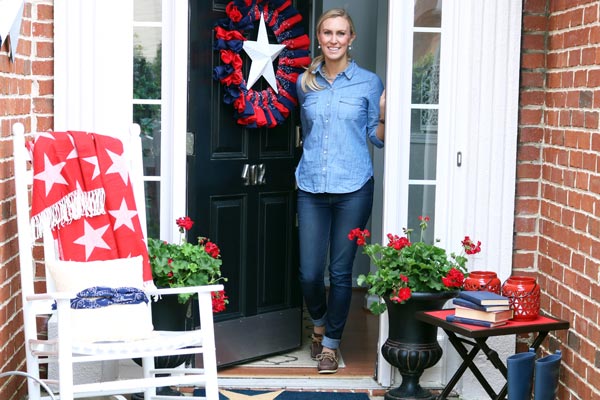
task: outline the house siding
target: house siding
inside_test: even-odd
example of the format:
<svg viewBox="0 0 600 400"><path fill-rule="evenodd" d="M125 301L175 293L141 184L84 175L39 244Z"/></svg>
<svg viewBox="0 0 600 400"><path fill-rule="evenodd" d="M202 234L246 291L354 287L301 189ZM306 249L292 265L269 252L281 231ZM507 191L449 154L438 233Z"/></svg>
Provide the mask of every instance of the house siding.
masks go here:
<svg viewBox="0 0 600 400"><path fill-rule="evenodd" d="M33 2L25 1L20 37L13 61L9 60L8 45L6 41L0 49L0 203L2 217L0 227L0 372L19 370L26 371L21 300L16 218L12 158L12 149L11 128L14 123L21 122L26 126L26 132L47 130L53 128L53 2L37 0ZM0 392L3 400L21 399L26 393L26 381L23 377L0 378Z"/></svg>
<svg viewBox="0 0 600 400"><path fill-rule="evenodd" d="M600 338L598 307L600 244L600 134L598 130L600 95L600 3L596 1L578 1L524 0L523 5L523 23L517 183L513 272L535 276L542 290L541 305L543 312L570 322L570 330L552 333L543 346L543 355L561 349L563 356L558 399L600 399L600 353L597 349ZM531 338L520 337L518 347L524 351Z"/></svg>

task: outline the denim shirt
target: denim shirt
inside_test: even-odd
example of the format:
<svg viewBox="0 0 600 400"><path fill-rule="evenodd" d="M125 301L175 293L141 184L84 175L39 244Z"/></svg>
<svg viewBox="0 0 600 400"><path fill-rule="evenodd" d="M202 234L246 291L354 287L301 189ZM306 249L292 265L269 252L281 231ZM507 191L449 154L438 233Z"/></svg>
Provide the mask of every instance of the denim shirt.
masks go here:
<svg viewBox="0 0 600 400"><path fill-rule="evenodd" d="M301 83L301 75L296 82L302 127L303 145L303 153L295 174L299 189L312 193L350 193L359 189L373 176L373 168L367 138L377 147L383 147L383 142L377 138L376 133L379 120L379 100L383 90L383 84L377 75L358 66L355 62L351 61L347 68L337 76L332 84L325 79L321 70L323 63L313 72L322 90L302 92Z"/></svg>

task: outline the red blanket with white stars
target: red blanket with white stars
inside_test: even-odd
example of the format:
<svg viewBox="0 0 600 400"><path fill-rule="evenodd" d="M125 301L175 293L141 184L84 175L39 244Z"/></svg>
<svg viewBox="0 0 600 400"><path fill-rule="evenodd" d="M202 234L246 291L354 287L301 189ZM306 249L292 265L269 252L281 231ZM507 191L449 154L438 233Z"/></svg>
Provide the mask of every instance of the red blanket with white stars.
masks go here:
<svg viewBox="0 0 600 400"><path fill-rule="evenodd" d="M58 244L59 256L61 260L80 261L108 260L142 255L144 259L144 282L152 281L147 249L136 207L132 185L128 172L129 160L124 156L122 142L116 138L99 134L74 131L62 132L45 132L36 136L35 142L28 145L32 156L34 178L32 192L32 205L31 216L35 238L41 237L44 225L50 227Z"/></svg>

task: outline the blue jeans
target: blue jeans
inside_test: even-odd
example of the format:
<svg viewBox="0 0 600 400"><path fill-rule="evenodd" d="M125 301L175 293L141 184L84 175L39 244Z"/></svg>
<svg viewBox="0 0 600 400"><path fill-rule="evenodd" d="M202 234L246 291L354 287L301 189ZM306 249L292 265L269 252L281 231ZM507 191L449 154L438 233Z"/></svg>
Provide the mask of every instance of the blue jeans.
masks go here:
<svg viewBox="0 0 600 400"><path fill-rule="evenodd" d="M349 311L352 294L352 270L357 248L356 242L348 239L349 232L355 228L364 229L371 213L373 198L373 179L371 178L360 190L351 193L339 194L320 193L315 194L298 190L298 209L300 264L300 281L305 303L315 326L326 326L322 345L332 349L338 349ZM329 295L327 300L324 276L329 250Z"/></svg>

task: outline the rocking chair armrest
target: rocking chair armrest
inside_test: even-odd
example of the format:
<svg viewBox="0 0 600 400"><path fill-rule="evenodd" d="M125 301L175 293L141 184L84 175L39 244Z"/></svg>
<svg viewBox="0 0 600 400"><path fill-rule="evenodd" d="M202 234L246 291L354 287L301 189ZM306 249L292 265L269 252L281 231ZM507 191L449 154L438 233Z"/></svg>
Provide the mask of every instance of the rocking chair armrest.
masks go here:
<svg viewBox="0 0 600 400"><path fill-rule="evenodd" d="M146 295L171 295L189 293L201 293L222 291L225 288L220 284L215 285L210 285L194 286L171 288L152 289L146 291Z"/></svg>
<svg viewBox="0 0 600 400"><path fill-rule="evenodd" d="M69 300L72 298L76 297L76 293L70 292L50 292L46 293L38 293L27 295L26 298L27 301L40 301L57 300L55 301L64 300Z"/></svg>

